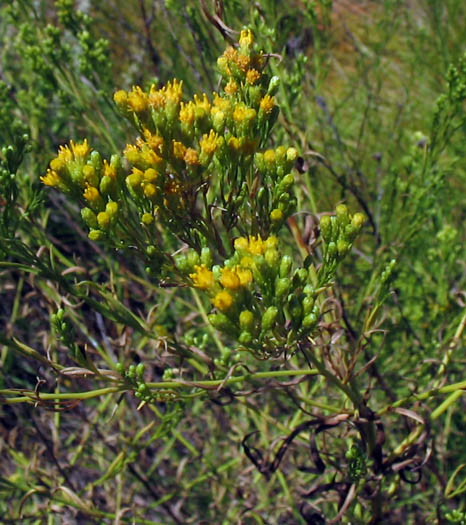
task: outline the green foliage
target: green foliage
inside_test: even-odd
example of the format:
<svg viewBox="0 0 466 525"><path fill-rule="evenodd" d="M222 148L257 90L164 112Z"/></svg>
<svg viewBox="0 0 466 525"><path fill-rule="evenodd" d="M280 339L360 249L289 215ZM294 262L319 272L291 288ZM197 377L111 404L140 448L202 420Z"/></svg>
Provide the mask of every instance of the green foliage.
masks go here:
<svg viewBox="0 0 466 525"><path fill-rule="evenodd" d="M464 50L465 3L458 0L402 2L258 1L83 2L14 0L0 7L0 319L0 512L5 522L160 523L464 523L464 337L465 327L465 138L466 56Z"/></svg>

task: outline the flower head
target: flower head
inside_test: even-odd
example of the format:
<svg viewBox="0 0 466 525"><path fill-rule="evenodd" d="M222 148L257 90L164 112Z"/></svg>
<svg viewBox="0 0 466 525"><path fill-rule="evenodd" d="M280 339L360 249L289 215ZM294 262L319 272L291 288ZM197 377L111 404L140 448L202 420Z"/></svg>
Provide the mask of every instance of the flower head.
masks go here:
<svg viewBox="0 0 466 525"><path fill-rule="evenodd" d="M195 287L206 290L212 287L214 283L214 277L213 272L206 267L206 265L194 265L195 272L189 275L193 282Z"/></svg>
<svg viewBox="0 0 466 525"><path fill-rule="evenodd" d="M271 97L271 96L267 94L261 99L260 104L260 110L267 114L267 115L271 113L275 106L275 102L274 97Z"/></svg>
<svg viewBox="0 0 466 525"><path fill-rule="evenodd" d="M233 302L233 298L229 292L225 290L217 293L213 299L212 302L215 307L222 312L226 311L232 306Z"/></svg>

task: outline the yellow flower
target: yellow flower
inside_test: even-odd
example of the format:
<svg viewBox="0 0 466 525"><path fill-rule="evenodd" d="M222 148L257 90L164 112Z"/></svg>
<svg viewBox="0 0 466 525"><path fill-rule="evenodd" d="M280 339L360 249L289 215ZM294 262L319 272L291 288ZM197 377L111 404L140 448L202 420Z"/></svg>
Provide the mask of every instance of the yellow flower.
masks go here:
<svg viewBox="0 0 466 525"><path fill-rule="evenodd" d="M274 108L275 106L275 102L274 98L267 94L261 99L260 104L260 110L261 110L266 114L270 114Z"/></svg>
<svg viewBox="0 0 466 525"><path fill-rule="evenodd" d="M62 182L59 176L56 171L49 169L48 169L46 174L45 176L41 176L40 179L42 183L48 186L55 187L59 186Z"/></svg>
<svg viewBox="0 0 466 525"><path fill-rule="evenodd" d="M104 160L103 165L103 172L104 176L107 176L110 177L113 181L116 177L116 168L108 163L107 160Z"/></svg>
<svg viewBox="0 0 466 525"><path fill-rule="evenodd" d="M230 79L228 83L226 85L224 89L225 93L226 93L231 96L235 94L238 90L238 85L234 80Z"/></svg>
<svg viewBox="0 0 466 525"><path fill-rule="evenodd" d="M235 107L233 114L233 117L236 122L239 123L243 122L245 120L246 116L247 107L243 104L237 104Z"/></svg>
<svg viewBox="0 0 466 525"><path fill-rule="evenodd" d="M150 169L145 170L144 175L144 180L147 182L152 183L156 181L158 177L158 174L156 170L152 168L148 168Z"/></svg>
<svg viewBox="0 0 466 525"><path fill-rule="evenodd" d="M162 163L163 159L154 151L153 150L148 148L144 148L141 152L140 157L142 161L146 163L146 165L151 166L156 165Z"/></svg>
<svg viewBox="0 0 466 525"><path fill-rule="evenodd" d="M89 186L84 190L83 195L84 198L91 203L95 203L100 199L100 195L98 189L92 186Z"/></svg>
<svg viewBox="0 0 466 525"><path fill-rule="evenodd" d="M248 242L247 238L243 237L238 237L234 242L234 246L235 250L242 251L247 251L248 247Z"/></svg>
<svg viewBox="0 0 466 525"><path fill-rule="evenodd" d="M240 34L240 36L239 43L240 47L244 47L248 48L252 46L254 42L254 38L251 30L247 29L248 30L242 30Z"/></svg>
<svg viewBox="0 0 466 525"><path fill-rule="evenodd" d="M270 149L266 151L265 152L263 156L264 162L267 164L273 164L275 161L275 151L271 149Z"/></svg>
<svg viewBox="0 0 466 525"><path fill-rule="evenodd" d="M218 135L212 130L210 130L209 135L204 134L199 144L202 152L208 155L210 155L216 152L220 144L220 140Z"/></svg>
<svg viewBox="0 0 466 525"><path fill-rule="evenodd" d="M185 123L183 124L191 125L194 123L195 117L195 104L191 101L187 103L181 103L180 111L179 114L179 118L180 122Z"/></svg>
<svg viewBox="0 0 466 525"><path fill-rule="evenodd" d="M271 236L264 240L259 236L240 237L235 240L234 246L236 250L248 253L252 255L263 255L266 249L272 248L276 248L278 243L276 236ZM246 256L241 259L241 266L247 268L252 266L253 262L251 258Z"/></svg>
<svg viewBox="0 0 466 525"><path fill-rule="evenodd" d="M98 213L97 217L97 221L100 228L105 230L109 226L111 219L110 215L106 212L102 212Z"/></svg>
<svg viewBox="0 0 466 525"><path fill-rule="evenodd" d="M242 140L236 137L230 137L228 140L228 146L235 151L238 152L240 151L242 147Z"/></svg>
<svg viewBox="0 0 466 525"><path fill-rule="evenodd" d="M134 86L131 92L128 93L127 101L130 109L136 113L140 113L145 111L147 109L149 102L147 94L143 92L139 86Z"/></svg>
<svg viewBox="0 0 466 525"><path fill-rule="evenodd" d="M162 90L164 94L167 101L177 104L180 102L183 94L183 81L179 81L175 78L172 82L169 81L166 85Z"/></svg>
<svg viewBox="0 0 466 525"><path fill-rule="evenodd" d="M203 112L207 113L210 111L211 105L206 94L204 92L202 96L202 97L196 94L194 96L194 103L196 108L199 109L203 110Z"/></svg>
<svg viewBox="0 0 466 525"><path fill-rule="evenodd" d="M127 107L128 96L127 92L123 90L118 90L120 91L115 92L113 98L115 103L119 109L125 110Z"/></svg>
<svg viewBox="0 0 466 525"><path fill-rule="evenodd" d="M218 111L222 111L226 114L229 114L231 110L231 103L228 99L221 97L216 93L214 93L214 98L213 105L211 109L211 114L214 115Z"/></svg>
<svg viewBox="0 0 466 525"><path fill-rule="evenodd" d="M233 269L227 268L222 268L220 282L224 288L231 290L235 290L241 287L248 286L252 281L253 276L251 270L242 267L237 265Z"/></svg>
<svg viewBox="0 0 466 525"><path fill-rule="evenodd" d="M173 152L173 154L175 158L179 159L183 159L187 149L185 145L181 142L172 140Z"/></svg>
<svg viewBox="0 0 466 525"><path fill-rule="evenodd" d="M156 195L157 191L157 190L155 185L151 183L145 183L143 186L144 195L150 199L151 199Z"/></svg>
<svg viewBox="0 0 466 525"><path fill-rule="evenodd" d="M277 208L275 209L273 209L270 213L270 218L272 222L278 222L282 221L284 214L283 216L283 211Z"/></svg>
<svg viewBox="0 0 466 525"><path fill-rule="evenodd" d="M86 138L82 143L74 143L71 139L70 142L70 147L75 159L78 159L86 157L89 153L91 149Z"/></svg>
<svg viewBox="0 0 466 525"><path fill-rule="evenodd" d="M241 287L241 283L239 278L235 271L228 268L222 268L220 282L224 288L235 290Z"/></svg>
<svg viewBox="0 0 466 525"><path fill-rule="evenodd" d="M146 225L150 225L154 220L154 216L148 213L144 213L141 218L141 222Z"/></svg>
<svg viewBox="0 0 466 525"><path fill-rule="evenodd" d="M216 294L212 301L213 305L219 310L223 312L227 310L232 306L233 302L233 298L229 292L224 290Z"/></svg>
<svg viewBox="0 0 466 525"><path fill-rule="evenodd" d="M50 164L50 168L54 171L59 172L64 169L66 165L66 161L62 158L59 156L51 160Z"/></svg>
<svg viewBox="0 0 466 525"><path fill-rule="evenodd" d="M263 240L262 240L260 235L256 236L258 237L252 236L249 237L249 243L248 250L250 254L255 255L263 255L263 254L265 250L265 245Z"/></svg>
<svg viewBox="0 0 466 525"><path fill-rule="evenodd" d="M235 267L236 274L238 277L242 286L246 287L247 286L251 283L253 279L253 275L250 269L249 268L245 268L238 266Z"/></svg>
<svg viewBox="0 0 466 525"><path fill-rule="evenodd" d="M133 166L132 173L126 177L126 182L131 188L136 189L141 185L143 178L144 173L140 170L134 167Z"/></svg>
<svg viewBox="0 0 466 525"><path fill-rule="evenodd" d="M202 265L198 265L194 266L195 272L189 275L193 282L195 287L206 290L210 288L214 285L214 279L213 272L208 269L203 263Z"/></svg>
<svg viewBox="0 0 466 525"><path fill-rule="evenodd" d="M57 159L65 163L69 162L69 161L73 160L73 156L72 152L69 148L68 146L63 146L63 145L59 147L59 152L57 158Z"/></svg>
<svg viewBox="0 0 466 525"><path fill-rule="evenodd" d="M248 84L253 85L260 79L261 75L256 69L249 69L246 74L246 80Z"/></svg>
<svg viewBox="0 0 466 525"><path fill-rule="evenodd" d="M166 102L165 94L164 94L163 90L158 90L156 86L152 85L149 92L148 101L150 106L156 109L159 109L164 107Z"/></svg>
<svg viewBox="0 0 466 525"><path fill-rule="evenodd" d="M185 153L184 156L184 161L185 161L187 165L193 166L198 165L200 164L198 152L195 149L191 148L187 148Z"/></svg>
<svg viewBox="0 0 466 525"><path fill-rule="evenodd" d="M236 61L238 53L237 53L236 49L231 46L228 46L224 52L223 55L227 60L232 61Z"/></svg>
<svg viewBox="0 0 466 525"><path fill-rule="evenodd" d="M162 153L164 141L163 137L162 137L158 135L153 135L148 129L144 129L144 138L147 144L155 151L159 154L161 155Z"/></svg>
<svg viewBox="0 0 466 525"><path fill-rule="evenodd" d="M140 153L138 148L134 145L132 145L128 144L125 149L123 153L125 157L131 165L132 164L137 164L140 160Z"/></svg>
<svg viewBox="0 0 466 525"><path fill-rule="evenodd" d="M240 69L244 72L248 70L251 63L251 60L249 56L241 54L239 54L236 59L235 61L239 68Z"/></svg>

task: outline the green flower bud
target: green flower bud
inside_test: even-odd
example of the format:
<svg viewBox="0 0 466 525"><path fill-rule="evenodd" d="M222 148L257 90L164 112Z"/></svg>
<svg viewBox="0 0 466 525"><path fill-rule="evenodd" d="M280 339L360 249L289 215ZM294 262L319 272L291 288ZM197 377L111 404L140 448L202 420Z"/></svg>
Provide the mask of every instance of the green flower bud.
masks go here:
<svg viewBox="0 0 466 525"><path fill-rule="evenodd" d="M200 258L197 252L196 251L191 249L192 250L189 250L186 257L187 257L187 262L190 269L194 269L194 266L200 264Z"/></svg>
<svg viewBox="0 0 466 525"><path fill-rule="evenodd" d="M211 268L211 267L213 263L213 259L211 251L208 247L204 247L203 249L202 247L200 259L202 264L204 264L207 268Z"/></svg>
<svg viewBox="0 0 466 525"><path fill-rule="evenodd" d="M308 272L305 268L301 268L296 270L294 274L293 281L294 285L296 282L296 286L304 286L308 279Z"/></svg>
<svg viewBox="0 0 466 525"><path fill-rule="evenodd" d="M106 204L106 206L105 211L109 214L111 218L113 218L117 215L119 207L118 203L116 202L111 201Z"/></svg>
<svg viewBox="0 0 466 525"><path fill-rule="evenodd" d="M184 273L188 273L192 269L189 265L185 254L178 254L174 256L174 263L176 267L180 272Z"/></svg>
<svg viewBox="0 0 466 525"><path fill-rule="evenodd" d="M238 340L238 341L240 344L247 345L251 343L253 339L253 337L251 333L246 331L244 331L240 333Z"/></svg>
<svg viewBox="0 0 466 525"><path fill-rule="evenodd" d="M350 218L349 217L349 212L347 206L343 204L341 204L336 207L336 215L338 223L342 226L344 226L349 223Z"/></svg>
<svg viewBox="0 0 466 525"><path fill-rule="evenodd" d="M298 298L294 295L292 295L289 304L289 311L292 324L295 328L299 326L302 318L303 312L303 308L301 303Z"/></svg>
<svg viewBox="0 0 466 525"><path fill-rule="evenodd" d="M264 172L266 168L265 164L264 157L263 153L256 153L254 159L255 164L259 172Z"/></svg>
<svg viewBox="0 0 466 525"><path fill-rule="evenodd" d="M347 255L351 249L351 244L346 241L339 239L337 242L337 246L338 256L343 257Z"/></svg>
<svg viewBox="0 0 466 525"><path fill-rule="evenodd" d="M286 160L291 163L294 163L298 157L298 151L294 148L291 147L287 149L286 156Z"/></svg>
<svg viewBox="0 0 466 525"><path fill-rule="evenodd" d="M82 174L85 181L87 183L92 186L98 187L99 181L95 168L92 165L88 164L86 164L82 169Z"/></svg>
<svg viewBox="0 0 466 525"><path fill-rule="evenodd" d="M134 378L136 374L136 366L134 365L130 365L128 369L128 373L127 374L130 379L134 379Z"/></svg>
<svg viewBox="0 0 466 525"><path fill-rule="evenodd" d="M280 263L280 255L278 251L274 248L270 248L265 251L264 257L267 264L270 268L275 269L277 268Z"/></svg>
<svg viewBox="0 0 466 525"><path fill-rule="evenodd" d="M302 302L303 310L305 316L311 313L314 307L315 303L315 298L311 296L306 296L303 300Z"/></svg>
<svg viewBox="0 0 466 525"><path fill-rule="evenodd" d="M252 332L254 328L255 319L254 315L251 311L247 310L243 310L240 314L239 316L239 320L240 328L244 331L248 332Z"/></svg>
<svg viewBox="0 0 466 525"><path fill-rule="evenodd" d="M329 243L331 241L332 237L332 227L331 220L330 216L326 215L325 215L321 217L320 222L320 228L322 236L325 242Z"/></svg>
<svg viewBox="0 0 466 525"><path fill-rule="evenodd" d="M284 214L283 210L276 208L271 211L270 215L270 219L272 223L276 226L280 224L284 219Z"/></svg>
<svg viewBox="0 0 466 525"><path fill-rule="evenodd" d="M148 213L144 213L141 218L141 222L145 225L148 226L154 222L154 217L152 214Z"/></svg>
<svg viewBox="0 0 466 525"><path fill-rule="evenodd" d="M284 297L289 291L291 287L291 280L288 278L280 278L276 280L275 289L275 296L280 299Z"/></svg>
<svg viewBox="0 0 466 525"><path fill-rule="evenodd" d="M312 313L305 316L302 322L302 327L308 330L311 329L317 325L318 319L317 315L313 313Z"/></svg>
<svg viewBox="0 0 466 525"><path fill-rule="evenodd" d="M99 152L95 150L91 152L90 157L90 162L91 164L94 168L97 174L99 176L102 168L102 160L101 156Z"/></svg>
<svg viewBox="0 0 466 525"><path fill-rule="evenodd" d="M150 257L154 257L157 253L157 249L154 245L150 245L146 247L146 254Z"/></svg>
<svg viewBox="0 0 466 525"><path fill-rule="evenodd" d="M95 241L101 240L104 236L104 234L101 230L95 229L94 229L89 232L88 236L90 240Z"/></svg>
<svg viewBox="0 0 466 525"><path fill-rule="evenodd" d="M285 175L278 185L278 190L280 194L284 191L288 191L294 183L294 176L290 173L286 175Z"/></svg>
<svg viewBox="0 0 466 525"><path fill-rule="evenodd" d="M106 230L109 227L111 219L110 215L106 212L99 212L97 216L97 221L99 226L102 230Z"/></svg>
<svg viewBox="0 0 466 525"><path fill-rule="evenodd" d="M119 362L118 362L115 367L117 372L121 375L124 375L125 369L123 364Z"/></svg>
<svg viewBox="0 0 466 525"><path fill-rule="evenodd" d="M333 259L337 254L337 247L336 243L332 241L332 242L329 243L327 247L327 254L328 258Z"/></svg>
<svg viewBox="0 0 466 525"><path fill-rule="evenodd" d="M313 286L314 285L308 284L303 288L303 293L310 296L314 297L315 295L315 290Z"/></svg>
<svg viewBox="0 0 466 525"><path fill-rule="evenodd" d="M237 332L237 328L230 320L227 316L222 313L218 313L214 314L210 314L208 317L210 324L220 331L233 336L236 336Z"/></svg>
<svg viewBox="0 0 466 525"><path fill-rule="evenodd" d="M84 221L89 228L97 229L98 227L97 217L95 213L89 208L86 207L81 210L81 215Z"/></svg>
<svg viewBox="0 0 466 525"><path fill-rule="evenodd" d="M212 272L214 276L214 279L218 281L221 278L222 274L222 269L220 265L214 265L211 269Z"/></svg>
<svg viewBox="0 0 466 525"><path fill-rule="evenodd" d="M109 176L105 175L104 175L101 180L99 184L99 190L101 194L106 195L110 193L112 191L113 187L113 181Z"/></svg>
<svg viewBox="0 0 466 525"><path fill-rule="evenodd" d="M355 228L352 223L350 223L345 227L344 232L344 240L351 242L355 239L358 233L358 229Z"/></svg>
<svg viewBox="0 0 466 525"><path fill-rule="evenodd" d="M145 366L143 363L139 363L136 368L136 375L140 378L143 376L145 368Z"/></svg>
<svg viewBox="0 0 466 525"><path fill-rule="evenodd" d="M277 307L274 306L270 306L264 313L261 322L261 327L263 332L265 332L272 328L276 321L279 312Z"/></svg>
<svg viewBox="0 0 466 525"><path fill-rule="evenodd" d="M280 78L277 76L273 76L270 80L269 85L267 90L267 94L272 96L273 95L277 92L280 82Z"/></svg>
<svg viewBox="0 0 466 525"><path fill-rule="evenodd" d="M363 213L356 213L352 218L351 223L356 229L359 232L361 230L366 218Z"/></svg>
<svg viewBox="0 0 466 525"><path fill-rule="evenodd" d="M261 187L257 193L257 197L256 197L258 202L261 206L265 206L267 202L268 192L268 191L265 187Z"/></svg>
<svg viewBox="0 0 466 525"><path fill-rule="evenodd" d="M292 259L290 256L286 255L284 256L283 256L280 263L279 272L279 276L283 278L289 276L292 266Z"/></svg>

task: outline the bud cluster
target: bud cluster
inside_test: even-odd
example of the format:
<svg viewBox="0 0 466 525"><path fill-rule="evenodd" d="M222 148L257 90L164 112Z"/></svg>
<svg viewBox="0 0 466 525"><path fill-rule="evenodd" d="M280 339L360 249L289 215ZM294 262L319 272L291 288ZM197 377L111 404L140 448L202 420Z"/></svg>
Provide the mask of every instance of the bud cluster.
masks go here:
<svg viewBox="0 0 466 525"><path fill-rule="evenodd" d="M172 401L178 398L173 390L165 390L157 389L157 391L152 391L147 384L144 379L145 366L142 362L137 365L132 364L126 370L123 364L120 361L116 366L117 372L122 376L124 380L131 388L134 392L134 395L144 403L151 403L159 401Z"/></svg>
<svg viewBox="0 0 466 525"><path fill-rule="evenodd" d="M361 213L357 213L351 216L346 205L341 204L336 207L336 214L332 216L325 215L320 218L320 228L321 234L324 244L324 262L319 273L320 282L328 281L332 278L339 263L351 250L354 241L360 232L365 221L365 216Z"/></svg>

